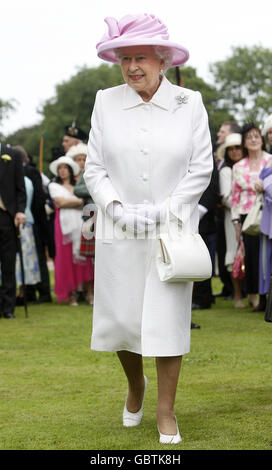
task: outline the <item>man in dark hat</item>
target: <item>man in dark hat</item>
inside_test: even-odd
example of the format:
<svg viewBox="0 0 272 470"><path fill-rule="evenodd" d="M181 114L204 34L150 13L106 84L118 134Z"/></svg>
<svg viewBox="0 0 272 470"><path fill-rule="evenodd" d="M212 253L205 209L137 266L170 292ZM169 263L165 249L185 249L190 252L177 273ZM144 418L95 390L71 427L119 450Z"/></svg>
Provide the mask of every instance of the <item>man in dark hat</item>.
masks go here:
<svg viewBox="0 0 272 470"><path fill-rule="evenodd" d="M74 122L73 121L72 125L66 126L65 129L65 134L63 138L62 144L65 154L67 153L70 148L74 145L76 145L81 142L82 142L87 139L87 134L82 130L76 126Z"/></svg>
<svg viewBox="0 0 272 470"><path fill-rule="evenodd" d="M25 189L23 168L21 156L18 151L14 150L9 147L0 144L0 258L2 277L2 285L0 288L0 313L6 318L14 318L14 311L16 296L16 281L15 270L17 243L16 231L15 227L26 222L26 217L24 213L26 204L26 193Z"/></svg>

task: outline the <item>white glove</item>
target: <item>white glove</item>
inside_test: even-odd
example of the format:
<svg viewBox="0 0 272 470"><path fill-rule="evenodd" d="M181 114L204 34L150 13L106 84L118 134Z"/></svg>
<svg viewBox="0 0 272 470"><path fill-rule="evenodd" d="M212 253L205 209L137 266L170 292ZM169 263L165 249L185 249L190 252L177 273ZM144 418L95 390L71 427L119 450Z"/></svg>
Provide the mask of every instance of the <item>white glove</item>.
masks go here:
<svg viewBox="0 0 272 470"><path fill-rule="evenodd" d="M126 205L126 209L130 212L137 214L137 215L146 217L153 220L157 223L158 222L163 222L165 219L166 214L163 205L159 205L143 203L141 204L128 204Z"/></svg>
<svg viewBox="0 0 272 470"><path fill-rule="evenodd" d="M138 234L144 233L147 232L154 230L156 226L156 222L153 220L149 218L130 212L128 212L124 211L124 213L122 217L117 221L117 225L119 225L123 230L127 230L133 233Z"/></svg>
<svg viewBox="0 0 272 470"><path fill-rule="evenodd" d="M126 211L123 207L119 202L115 201L109 205L107 209L107 213L112 217L113 221L117 223L123 229L128 230L131 232L140 234L154 230L157 222L153 219L140 214L141 213L129 212L126 205Z"/></svg>

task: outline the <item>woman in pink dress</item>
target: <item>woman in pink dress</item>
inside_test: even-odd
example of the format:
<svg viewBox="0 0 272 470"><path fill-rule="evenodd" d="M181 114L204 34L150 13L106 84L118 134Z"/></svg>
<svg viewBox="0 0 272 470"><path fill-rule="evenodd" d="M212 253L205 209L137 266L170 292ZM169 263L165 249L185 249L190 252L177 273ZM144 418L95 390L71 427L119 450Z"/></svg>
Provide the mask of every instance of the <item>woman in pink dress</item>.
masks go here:
<svg viewBox="0 0 272 470"><path fill-rule="evenodd" d="M56 176L55 181L49 184L49 193L54 202L56 208L55 225L55 238L56 254L54 262L55 264L55 292L57 296L58 302L69 300L69 304L73 306L78 306L75 292L78 286L85 283L88 289L94 276L93 270L90 259L80 256L81 229L82 221L81 216L83 200L74 195L75 176L79 173L80 169L77 163L71 157L63 156L52 162L49 167L51 172ZM87 293L87 297L92 295L91 291Z"/></svg>

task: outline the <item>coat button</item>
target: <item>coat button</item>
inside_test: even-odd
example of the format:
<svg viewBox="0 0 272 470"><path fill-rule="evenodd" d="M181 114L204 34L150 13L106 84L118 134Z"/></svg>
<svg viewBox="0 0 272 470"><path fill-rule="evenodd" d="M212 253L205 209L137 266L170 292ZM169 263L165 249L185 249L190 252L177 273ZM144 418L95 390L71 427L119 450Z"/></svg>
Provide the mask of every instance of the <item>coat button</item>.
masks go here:
<svg viewBox="0 0 272 470"><path fill-rule="evenodd" d="M145 173L143 173L142 176L143 181L148 181L148 175Z"/></svg>
<svg viewBox="0 0 272 470"><path fill-rule="evenodd" d="M141 150L144 155L147 155L149 152L147 148L145 148Z"/></svg>

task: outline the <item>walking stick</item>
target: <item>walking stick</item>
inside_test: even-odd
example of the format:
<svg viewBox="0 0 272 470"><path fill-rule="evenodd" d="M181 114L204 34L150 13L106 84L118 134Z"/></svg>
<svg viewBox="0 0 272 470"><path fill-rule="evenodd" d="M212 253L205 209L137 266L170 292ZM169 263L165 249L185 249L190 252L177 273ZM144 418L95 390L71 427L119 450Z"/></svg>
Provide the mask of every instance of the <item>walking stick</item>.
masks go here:
<svg viewBox="0 0 272 470"><path fill-rule="evenodd" d="M44 145L45 139L47 135L47 134L45 131L41 136L40 140L39 149L39 172L42 173L43 171L43 161Z"/></svg>
<svg viewBox="0 0 272 470"><path fill-rule="evenodd" d="M39 170L41 174L43 171L43 153L44 139L44 135L42 135L40 140L39 155Z"/></svg>
<svg viewBox="0 0 272 470"><path fill-rule="evenodd" d="M183 86L184 84L182 79L180 75L180 70L178 66L175 67L176 77L176 82L178 86Z"/></svg>
<svg viewBox="0 0 272 470"><path fill-rule="evenodd" d="M25 316L27 319L28 315L27 302L26 295L25 276L24 271L23 252L22 253L21 237L20 226L19 226L15 229L17 229L17 236L19 253L20 263L22 280L23 296L24 306L25 312Z"/></svg>

